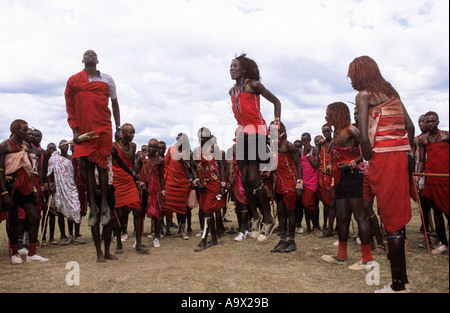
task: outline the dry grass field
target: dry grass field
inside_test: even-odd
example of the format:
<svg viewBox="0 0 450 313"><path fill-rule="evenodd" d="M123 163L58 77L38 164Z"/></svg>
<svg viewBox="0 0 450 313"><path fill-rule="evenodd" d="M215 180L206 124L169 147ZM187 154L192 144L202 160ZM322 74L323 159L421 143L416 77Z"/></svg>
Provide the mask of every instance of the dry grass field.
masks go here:
<svg viewBox="0 0 450 313"><path fill-rule="evenodd" d="M235 234L228 234L221 238L218 245L199 252L192 251L200 239L194 235L200 229L195 208L193 214L193 233L187 241L174 236L161 238L161 247L157 248L151 247L149 255L137 254L132 247L135 238L131 236L124 244L124 253L118 256L119 260L97 263L95 250L86 220L82 222L82 234L87 244L66 246L52 245L44 246L38 250L39 254L51 260L45 263L27 263L12 265L8 256L7 239L4 223L0 224L0 293L7 293L371 293L390 282L390 268L386 256L375 256L375 260L379 263L380 285L367 285L366 280L369 271L353 271L345 267L327 264L321 260L321 255L337 251L337 247L333 246L338 236L320 239L317 235L296 235L297 251L289 254L269 253L278 241L278 236L275 232L266 242L261 243L249 238L241 242L234 241ZM423 236L419 229L421 223L418 205L413 203L413 218L407 226L407 235L408 239L406 249L408 273L411 284L411 291L415 293L449 293L449 255L432 255L418 246ZM72 268L65 268L69 260L79 263L79 285L68 285L65 280ZM348 251L350 264L356 261L360 253L355 251L357 244L354 239L349 239ZM152 246L148 235L150 224L147 220L143 242L148 247ZM231 219L232 223L226 223L227 227L237 227L236 217L233 210L227 217ZM128 230L129 234L133 233L132 215L130 215ZM56 237L59 238L59 229L56 225ZM115 242L111 250L115 252Z"/></svg>

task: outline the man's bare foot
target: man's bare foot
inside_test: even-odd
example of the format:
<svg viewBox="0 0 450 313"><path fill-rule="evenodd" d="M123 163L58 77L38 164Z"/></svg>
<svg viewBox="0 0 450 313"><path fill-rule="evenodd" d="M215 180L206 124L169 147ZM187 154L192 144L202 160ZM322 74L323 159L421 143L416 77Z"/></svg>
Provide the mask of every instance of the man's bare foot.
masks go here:
<svg viewBox="0 0 450 313"><path fill-rule="evenodd" d="M98 263L102 263L106 262L106 260L103 255L98 255L97 257L97 261Z"/></svg>
<svg viewBox="0 0 450 313"><path fill-rule="evenodd" d="M109 223L110 219L110 209L107 205L106 207L102 207L101 217L100 221L103 227Z"/></svg>
<svg viewBox="0 0 450 313"><path fill-rule="evenodd" d="M90 209L88 220L88 226L91 227L95 226L95 225L97 222L97 217L99 210L98 212L98 208L95 204L91 206Z"/></svg>
<svg viewBox="0 0 450 313"><path fill-rule="evenodd" d="M136 251L136 252L144 254L148 254L149 252L149 248L148 248L141 244L141 245L138 246L137 244L135 249Z"/></svg>
<svg viewBox="0 0 450 313"><path fill-rule="evenodd" d="M105 259L108 260L118 260L118 258L110 253L108 252L109 253L105 253Z"/></svg>

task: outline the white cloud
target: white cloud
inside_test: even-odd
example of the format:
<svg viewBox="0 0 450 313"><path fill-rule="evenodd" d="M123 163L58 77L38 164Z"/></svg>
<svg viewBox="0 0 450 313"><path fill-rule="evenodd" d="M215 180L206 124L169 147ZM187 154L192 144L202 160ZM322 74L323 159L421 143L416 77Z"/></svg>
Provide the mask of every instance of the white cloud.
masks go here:
<svg viewBox="0 0 450 313"><path fill-rule="evenodd" d="M9 137L9 123L16 118L23 118L44 133L43 144L71 137L71 131L67 124L63 92L68 77L82 70L81 55L88 49L95 49L100 61L98 69L111 75L116 82L121 110L121 121L135 124L136 132L135 142L140 146L153 136L171 143L180 131L194 138L198 127L206 126L216 133L223 149L230 145L235 126L228 91L233 83L229 76L229 64L236 53L246 52L259 64L264 85L282 100L282 120L286 122L292 142L304 132L320 133L326 106L333 101L354 101L355 94L347 77L348 64L357 56L368 54L377 61L384 77L398 90L413 120L431 108L440 114L442 128L448 129L449 17L449 2L445 0L382 1L368 0L327 0L317 1L295 0L207 0L89 1L85 0L45 1L10 0L0 2L0 29L2 69L0 73L0 113L4 121L0 127L0 138ZM273 106L263 99L261 103L264 117L269 122L273 117Z"/></svg>

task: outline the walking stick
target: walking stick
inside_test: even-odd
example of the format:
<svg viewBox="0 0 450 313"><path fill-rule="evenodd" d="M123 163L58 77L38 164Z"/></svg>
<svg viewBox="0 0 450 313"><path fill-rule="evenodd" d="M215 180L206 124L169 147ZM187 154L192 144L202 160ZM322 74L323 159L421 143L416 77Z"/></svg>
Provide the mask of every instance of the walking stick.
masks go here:
<svg viewBox="0 0 450 313"><path fill-rule="evenodd" d="M418 196L418 191L416 186L414 182L413 184L414 186L414 190L419 200L418 202L419 204L420 211L422 222L423 227L425 236L425 238L427 246L428 253L431 253L428 237L423 212L421 204L421 202Z"/></svg>
<svg viewBox="0 0 450 313"><path fill-rule="evenodd" d="M42 245L42 242L44 234L44 232L46 229L47 228L48 214L50 210L50 207L52 198L52 194L50 194L50 195L47 206L47 211L44 220L44 229L42 230L41 237L39 244L39 249Z"/></svg>

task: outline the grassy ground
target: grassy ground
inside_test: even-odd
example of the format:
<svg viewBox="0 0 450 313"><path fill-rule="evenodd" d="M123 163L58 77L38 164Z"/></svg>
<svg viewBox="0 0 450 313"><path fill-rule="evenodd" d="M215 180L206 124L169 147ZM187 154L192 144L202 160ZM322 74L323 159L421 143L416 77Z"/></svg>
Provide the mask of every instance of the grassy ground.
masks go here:
<svg viewBox="0 0 450 313"><path fill-rule="evenodd" d="M81 232L86 242L86 245L52 246L43 246L37 253L50 259L47 263L25 263L18 265L12 265L8 256L7 239L4 223L0 224L0 293L59 293L72 292L131 293L138 292L161 293L371 293L391 281L389 263L385 255L375 257L379 264L380 286L368 285L366 281L369 271L353 271L343 266L327 264L321 260L321 255L336 252L338 248L332 245L337 240L337 236L320 239L318 235L296 235L297 251L289 254L270 253L271 249L276 245L279 239L276 233L265 242L259 243L253 239L247 239L241 242L234 241L235 234L227 234L219 240L219 245L197 253L193 250L200 240L195 234L199 229L198 217L194 208L192 228L194 232L187 241L174 236L161 238L161 248L151 248L148 255L137 254L132 247L134 240L132 235L124 244L124 253L118 256L119 260L97 263L95 250L86 220L82 222ZM406 251L408 272L412 292L421 293L449 293L449 255L432 255L418 246L424 236L419 231L420 223L420 215L417 204L413 204L413 218L407 226L407 242ZM80 284L71 286L66 283L66 276L73 268L66 266L69 261L75 261L79 264ZM355 251L357 244L350 238L348 248L350 265L356 261L361 253ZM151 241L147 236L151 225L146 219L144 244L151 247ZM225 226L237 228L236 217L233 210L227 217L233 221ZM133 234L132 214L130 215L128 231ZM56 237L59 238L59 230L56 226ZM115 243L112 243L112 253L115 249Z"/></svg>

